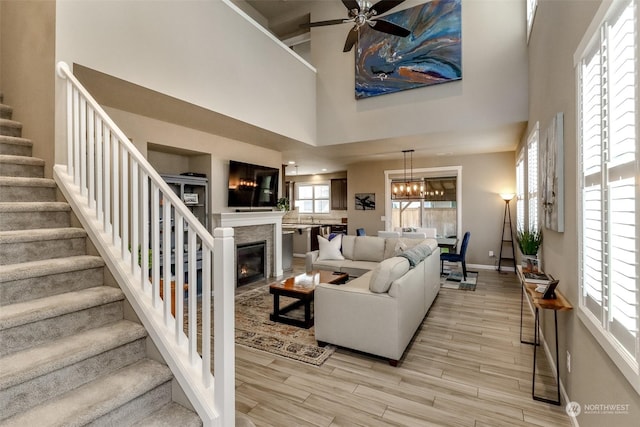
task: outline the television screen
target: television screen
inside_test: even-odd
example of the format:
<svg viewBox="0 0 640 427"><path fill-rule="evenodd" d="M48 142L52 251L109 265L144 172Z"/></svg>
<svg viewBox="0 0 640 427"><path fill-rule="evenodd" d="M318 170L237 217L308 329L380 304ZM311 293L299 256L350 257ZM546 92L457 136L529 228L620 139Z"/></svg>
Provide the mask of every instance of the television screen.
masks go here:
<svg viewBox="0 0 640 427"><path fill-rule="evenodd" d="M228 193L228 207L275 207L277 203L279 169L263 166L239 162L231 160L229 166Z"/></svg>

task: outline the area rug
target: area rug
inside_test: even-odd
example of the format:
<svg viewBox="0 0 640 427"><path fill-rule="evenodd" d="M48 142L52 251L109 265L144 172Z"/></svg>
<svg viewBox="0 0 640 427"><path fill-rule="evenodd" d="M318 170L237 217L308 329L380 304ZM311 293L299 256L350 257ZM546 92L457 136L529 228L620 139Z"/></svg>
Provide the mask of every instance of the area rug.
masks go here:
<svg viewBox="0 0 640 427"><path fill-rule="evenodd" d="M441 288L462 290L475 291L477 283L478 273L476 272L467 272L467 277L464 281L462 271L455 270L451 272L444 276L441 276Z"/></svg>
<svg viewBox="0 0 640 427"><path fill-rule="evenodd" d="M271 321L269 315L273 309L273 297L270 293L267 285L246 292L236 296L235 313L235 337L236 343L242 345L318 366L322 365L335 350L335 346L330 345L319 347L315 338L313 327L306 329ZM288 316L294 317L298 315L303 319L303 309L288 312ZM281 296L280 301L281 306L288 304L294 300Z"/></svg>

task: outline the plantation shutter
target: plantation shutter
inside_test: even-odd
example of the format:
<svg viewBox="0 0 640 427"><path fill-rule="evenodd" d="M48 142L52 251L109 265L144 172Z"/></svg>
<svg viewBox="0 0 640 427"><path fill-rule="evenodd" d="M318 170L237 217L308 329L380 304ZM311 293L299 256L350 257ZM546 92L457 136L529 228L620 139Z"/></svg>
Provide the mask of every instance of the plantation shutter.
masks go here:
<svg viewBox="0 0 640 427"><path fill-rule="evenodd" d="M525 206L524 169L524 155L522 150L518 158L516 165L516 225L518 229L523 229L525 225Z"/></svg>
<svg viewBox="0 0 640 427"><path fill-rule="evenodd" d="M539 210L538 193L538 144L539 136L538 123L529 138L527 152L527 174L528 210L528 229L532 231L537 231L539 228L538 215Z"/></svg>
<svg viewBox="0 0 640 427"><path fill-rule="evenodd" d="M636 193L637 189L636 176L636 124L637 116L635 96L636 68L636 46L634 10L632 6L625 9L607 25L608 59L606 69L609 83L608 98L609 107L606 116L609 126L609 157L606 161L608 182L607 186L609 210L608 224L609 242L609 282L610 290L609 315L610 331L629 352L635 353L636 336L638 328L637 283L638 254L636 214L637 209Z"/></svg>
<svg viewBox="0 0 640 427"><path fill-rule="evenodd" d="M640 348L638 337L639 320L638 293L638 205L637 118L637 24L634 13L635 5L633 1L620 2L616 13L610 16L600 29L599 43L585 52L580 63L580 141L581 227L582 231L580 269L582 296L581 304L599 320L603 329L628 352L637 371Z"/></svg>
<svg viewBox="0 0 640 427"><path fill-rule="evenodd" d="M583 242L582 261L583 292L587 308L602 322L603 316L603 296L602 285L605 281L603 274L603 230L602 225L604 221L602 207L603 198L602 193L601 153L602 149L601 136L601 82L600 45L582 62L581 96L582 112L581 122L583 191L582 189L582 238Z"/></svg>

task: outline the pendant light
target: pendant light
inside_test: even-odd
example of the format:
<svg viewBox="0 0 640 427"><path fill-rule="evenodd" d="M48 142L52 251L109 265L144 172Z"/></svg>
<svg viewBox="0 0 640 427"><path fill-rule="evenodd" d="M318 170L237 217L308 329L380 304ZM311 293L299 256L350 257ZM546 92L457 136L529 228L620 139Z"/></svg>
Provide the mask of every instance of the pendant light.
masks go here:
<svg viewBox="0 0 640 427"><path fill-rule="evenodd" d="M415 150L412 149L408 150L403 150L404 170L403 180L392 180L391 196L392 200L411 199L422 199L425 193L424 180L420 179L414 180L413 176L412 155ZM407 153L410 157L409 177L407 177Z"/></svg>

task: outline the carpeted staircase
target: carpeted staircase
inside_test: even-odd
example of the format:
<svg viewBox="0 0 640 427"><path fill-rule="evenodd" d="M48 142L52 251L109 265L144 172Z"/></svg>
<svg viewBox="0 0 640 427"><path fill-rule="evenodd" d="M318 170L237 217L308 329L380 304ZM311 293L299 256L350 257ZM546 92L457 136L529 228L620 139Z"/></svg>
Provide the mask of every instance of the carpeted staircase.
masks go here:
<svg viewBox="0 0 640 427"><path fill-rule="evenodd" d="M106 425L121 426L198 426L203 424L197 414L172 401L172 374L166 365L147 357L147 332L140 324L124 319L124 296L120 288L104 285L104 260L87 253L87 236L84 230L72 227L71 212L68 204L56 201L56 186L53 180L44 179L44 161L31 157L32 143L22 137L22 124L12 120L12 109L4 104L0 94L0 426Z"/></svg>

